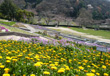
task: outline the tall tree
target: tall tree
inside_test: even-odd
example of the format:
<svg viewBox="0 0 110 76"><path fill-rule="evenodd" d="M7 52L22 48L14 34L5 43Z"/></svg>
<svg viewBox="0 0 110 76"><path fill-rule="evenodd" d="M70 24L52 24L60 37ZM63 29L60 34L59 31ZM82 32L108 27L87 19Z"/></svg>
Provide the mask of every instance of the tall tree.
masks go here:
<svg viewBox="0 0 110 76"><path fill-rule="evenodd" d="M15 17L17 21L26 22L24 21L29 22L29 19L32 17L34 17L34 13L26 11L27 10L18 10L16 14L16 17Z"/></svg>
<svg viewBox="0 0 110 76"><path fill-rule="evenodd" d="M10 0L4 0L4 1L0 6L0 11L4 16L5 14L5 18L10 20L14 20L15 18L16 12L19 8Z"/></svg>
<svg viewBox="0 0 110 76"><path fill-rule="evenodd" d="M76 19L76 21L80 26L85 27L91 25L93 20L92 17L92 13L87 10L84 8L83 7L80 11L79 17Z"/></svg>

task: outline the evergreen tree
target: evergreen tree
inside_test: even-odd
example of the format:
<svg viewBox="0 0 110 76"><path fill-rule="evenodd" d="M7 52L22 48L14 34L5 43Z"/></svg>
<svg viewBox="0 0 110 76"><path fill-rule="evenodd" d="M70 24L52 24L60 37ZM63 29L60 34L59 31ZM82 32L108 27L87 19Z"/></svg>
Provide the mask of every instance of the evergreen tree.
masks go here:
<svg viewBox="0 0 110 76"><path fill-rule="evenodd" d="M15 18L16 13L19 8L10 0L4 0L4 1L0 6L0 12L4 15L6 19L10 20L14 20Z"/></svg>
<svg viewBox="0 0 110 76"><path fill-rule="evenodd" d="M17 21L25 22L29 22L30 18L33 17L34 17L34 13L26 11L27 10L21 10L21 9L17 11L16 16L17 17L15 17Z"/></svg>

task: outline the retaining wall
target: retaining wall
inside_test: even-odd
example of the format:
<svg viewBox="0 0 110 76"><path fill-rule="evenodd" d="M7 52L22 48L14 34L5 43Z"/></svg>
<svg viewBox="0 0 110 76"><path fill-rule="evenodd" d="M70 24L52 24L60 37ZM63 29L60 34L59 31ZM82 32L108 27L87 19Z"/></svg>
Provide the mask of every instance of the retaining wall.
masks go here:
<svg viewBox="0 0 110 76"><path fill-rule="evenodd" d="M30 35L21 33L15 32L3 32L5 33L0 33L0 36L5 36L12 35L24 37L38 37L40 36Z"/></svg>

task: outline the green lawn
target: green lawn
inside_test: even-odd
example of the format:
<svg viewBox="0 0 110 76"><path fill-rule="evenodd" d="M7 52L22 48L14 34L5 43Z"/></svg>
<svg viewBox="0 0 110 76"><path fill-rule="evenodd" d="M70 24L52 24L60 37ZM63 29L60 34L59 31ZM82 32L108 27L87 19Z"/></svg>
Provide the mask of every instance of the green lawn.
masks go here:
<svg viewBox="0 0 110 76"><path fill-rule="evenodd" d="M12 26L12 25L16 23L16 22L11 21L11 22L0 21L0 23Z"/></svg>
<svg viewBox="0 0 110 76"><path fill-rule="evenodd" d="M79 32L86 33L91 35L100 36L103 38L105 38L110 39L110 31L98 30L98 31L91 29L87 29L85 30L81 28L77 28L71 27L73 28L69 28L71 29Z"/></svg>

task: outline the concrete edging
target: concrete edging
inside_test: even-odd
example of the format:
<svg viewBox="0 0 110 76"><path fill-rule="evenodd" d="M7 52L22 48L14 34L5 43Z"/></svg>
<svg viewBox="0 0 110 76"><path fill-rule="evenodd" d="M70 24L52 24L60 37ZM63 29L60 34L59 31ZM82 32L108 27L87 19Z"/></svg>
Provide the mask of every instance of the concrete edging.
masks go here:
<svg viewBox="0 0 110 76"><path fill-rule="evenodd" d="M21 33L15 32L2 32L4 33L0 33L0 36L5 36L12 35L24 37L40 37L38 36L30 35Z"/></svg>

